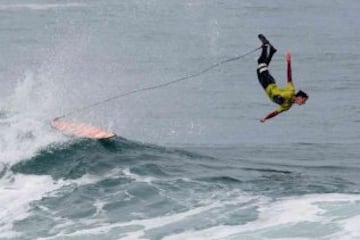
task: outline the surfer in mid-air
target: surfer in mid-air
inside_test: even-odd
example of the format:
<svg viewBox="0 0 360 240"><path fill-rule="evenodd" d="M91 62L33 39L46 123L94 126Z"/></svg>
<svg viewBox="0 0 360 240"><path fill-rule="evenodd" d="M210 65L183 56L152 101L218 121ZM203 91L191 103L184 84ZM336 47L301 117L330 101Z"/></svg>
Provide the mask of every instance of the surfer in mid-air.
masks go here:
<svg viewBox="0 0 360 240"><path fill-rule="evenodd" d="M278 87L274 79L269 72L268 67L273 56L277 51L264 35L260 34L259 33L258 37L262 43L262 51L258 61L257 75L260 83L264 89L271 101L279 105L279 107L274 111L268 114L259 121L263 122L274 117L283 112L289 110L294 103L300 105L305 104L309 96L304 92L300 90L295 94L295 88L293 84L291 66L291 53L289 52L286 53L287 70L287 83L285 87L281 88Z"/></svg>

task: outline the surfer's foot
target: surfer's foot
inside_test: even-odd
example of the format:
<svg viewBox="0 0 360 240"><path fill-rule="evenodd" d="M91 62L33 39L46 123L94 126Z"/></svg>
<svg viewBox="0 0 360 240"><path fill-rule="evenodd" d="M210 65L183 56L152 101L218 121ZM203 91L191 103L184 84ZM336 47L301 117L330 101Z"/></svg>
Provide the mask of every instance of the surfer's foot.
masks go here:
<svg viewBox="0 0 360 240"><path fill-rule="evenodd" d="M261 41L263 45L268 44L269 44L269 42L263 34L259 34L258 37L260 41Z"/></svg>
<svg viewBox="0 0 360 240"><path fill-rule="evenodd" d="M266 37L262 34L259 34L258 37L261 42L262 42L262 47L264 47L262 48L267 47L265 48L270 47L270 53L273 54L278 50L271 44L270 43Z"/></svg>

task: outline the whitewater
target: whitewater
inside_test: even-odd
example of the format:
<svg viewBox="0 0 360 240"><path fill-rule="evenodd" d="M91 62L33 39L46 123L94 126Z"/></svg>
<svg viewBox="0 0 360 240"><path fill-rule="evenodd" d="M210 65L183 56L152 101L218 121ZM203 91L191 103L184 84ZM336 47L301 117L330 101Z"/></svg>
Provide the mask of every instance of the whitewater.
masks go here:
<svg viewBox="0 0 360 240"><path fill-rule="evenodd" d="M337 1L312 0L298 1L224 1L186 0L182 1L148 0L101 1L5 0L0 3L0 239L9 240L141 239L156 240L273 240L347 240L360 239L360 120L358 67L360 62L359 2L355 0ZM249 52L261 45L256 36L260 33L265 34L278 50L269 69L279 85L284 85L286 80L284 53L289 49L293 55L293 74L295 86L307 92L310 97L306 105L294 108L263 124L258 120L276 107L267 98L257 79L256 72L258 51L200 74L201 70ZM115 132L118 136L105 142L68 136L50 127L51 119L73 111L69 118ZM152 86L164 86L109 101L79 112L74 111L112 97ZM167 86L166 83L196 74L194 77Z"/></svg>

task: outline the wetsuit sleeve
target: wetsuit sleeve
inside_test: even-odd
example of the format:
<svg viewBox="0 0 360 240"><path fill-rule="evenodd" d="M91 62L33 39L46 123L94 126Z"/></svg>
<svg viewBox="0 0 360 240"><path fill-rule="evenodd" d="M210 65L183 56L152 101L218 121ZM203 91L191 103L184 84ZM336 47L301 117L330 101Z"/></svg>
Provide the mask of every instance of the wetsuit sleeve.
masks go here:
<svg viewBox="0 0 360 240"><path fill-rule="evenodd" d="M289 52L286 53L287 69L287 81L288 83L292 83L292 75L291 60L291 53Z"/></svg>
<svg viewBox="0 0 360 240"><path fill-rule="evenodd" d="M280 113L276 110L272 112L267 115L262 119L259 121L264 122L269 119L274 117Z"/></svg>
<svg viewBox="0 0 360 240"><path fill-rule="evenodd" d="M286 106L282 105L280 106L276 109L276 112L280 113L286 111L290 109L291 105L284 105Z"/></svg>

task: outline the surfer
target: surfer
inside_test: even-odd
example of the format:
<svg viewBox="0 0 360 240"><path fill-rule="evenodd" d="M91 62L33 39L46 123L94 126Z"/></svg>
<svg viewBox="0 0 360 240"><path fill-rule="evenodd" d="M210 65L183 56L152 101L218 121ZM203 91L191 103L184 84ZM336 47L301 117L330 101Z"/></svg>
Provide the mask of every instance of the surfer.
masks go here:
<svg viewBox="0 0 360 240"><path fill-rule="evenodd" d="M279 107L274 111L268 114L259 121L263 122L274 117L283 112L289 110L294 103L300 105L305 104L309 96L304 92L300 90L295 94L295 88L293 84L291 66L291 53L287 52L285 56L287 64L287 83L284 88L279 88L276 83L274 79L269 72L268 67L272 58L272 56L276 53L277 49L268 41L264 35L260 34L259 33L258 37L262 43L262 51L258 61L257 75L260 83L264 89L271 101L279 105Z"/></svg>

